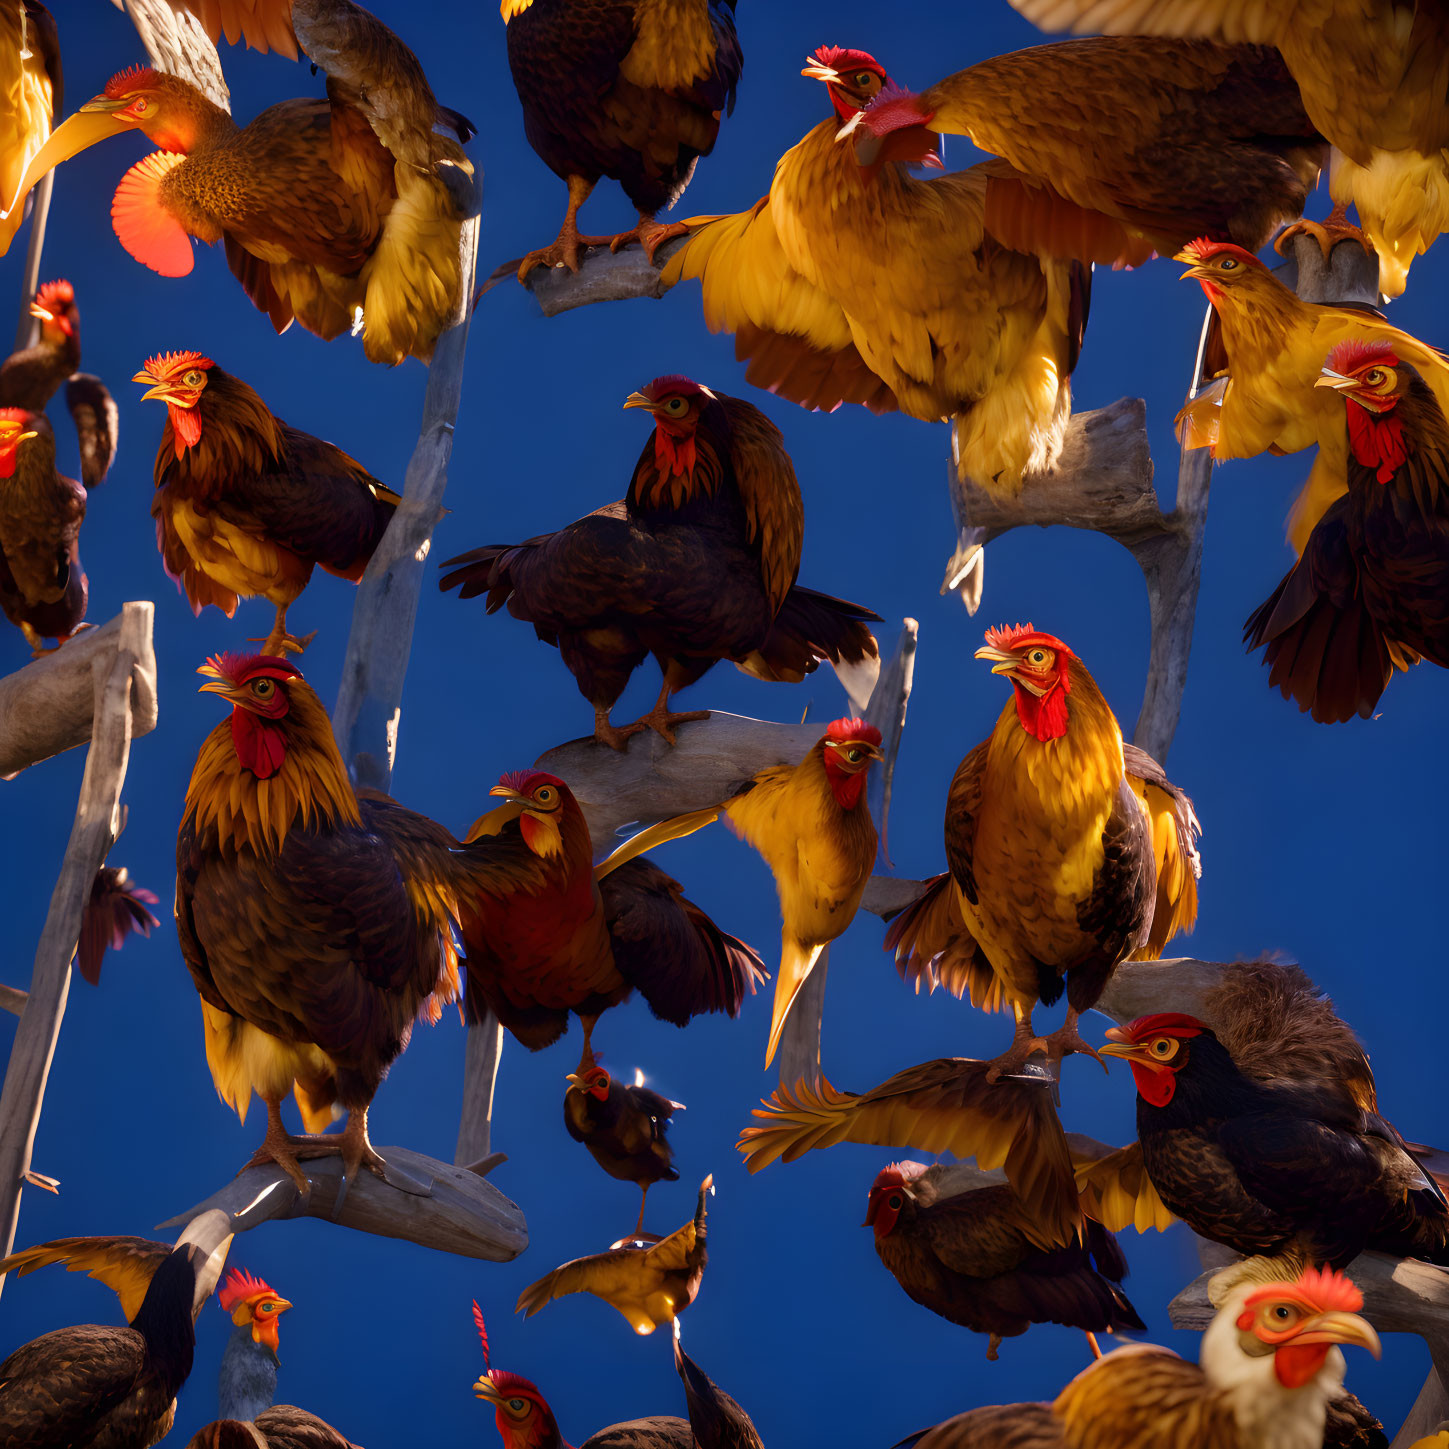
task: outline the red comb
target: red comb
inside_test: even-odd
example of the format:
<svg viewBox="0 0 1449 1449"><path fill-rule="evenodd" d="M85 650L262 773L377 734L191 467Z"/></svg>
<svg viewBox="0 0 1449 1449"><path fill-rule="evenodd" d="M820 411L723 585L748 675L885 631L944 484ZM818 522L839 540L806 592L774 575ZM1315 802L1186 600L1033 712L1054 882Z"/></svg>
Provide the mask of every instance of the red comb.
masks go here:
<svg viewBox="0 0 1449 1449"><path fill-rule="evenodd" d="M654 403L662 398L676 395L688 397L698 394L704 391L701 385L686 376L676 374L657 377L640 391Z"/></svg>
<svg viewBox="0 0 1449 1449"><path fill-rule="evenodd" d="M826 731L826 739L833 742L859 740L878 748L883 740L880 730L860 718L840 718L829 724Z"/></svg>
<svg viewBox="0 0 1449 1449"><path fill-rule="evenodd" d="M987 629L984 636L987 646L1004 651L1018 649L1028 643L1040 643L1060 653L1071 655L1072 651L1059 638L1035 629L1032 623L1010 625L1002 625Z"/></svg>
<svg viewBox="0 0 1449 1449"><path fill-rule="evenodd" d="M1254 254L1239 246L1229 243L1216 241L1206 237L1200 237L1188 243L1184 250L1198 263L1205 263L1220 255L1228 254L1265 270L1263 264Z"/></svg>
<svg viewBox="0 0 1449 1449"><path fill-rule="evenodd" d="M14 423L23 427L33 416L27 409L15 407L0 408L0 421Z"/></svg>
<svg viewBox="0 0 1449 1449"><path fill-rule="evenodd" d="M873 1185L873 1191L891 1187L904 1186L909 1182L924 1174L928 1169L925 1164L909 1160L890 1164L879 1172Z"/></svg>
<svg viewBox="0 0 1449 1449"><path fill-rule="evenodd" d="M215 366L212 360L195 351L176 351L157 354L147 359L143 365L143 370L157 376L181 372L193 368L209 369Z"/></svg>
<svg viewBox="0 0 1449 1449"><path fill-rule="evenodd" d="M46 306L53 303L63 305L74 302L74 288L67 280L57 279L42 284L37 291L35 299L39 305Z"/></svg>
<svg viewBox="0 0 1449 1449"><path fill-rule="evenodd" d="M223 652L209 657L197 672L213 678L223 679L234 685L252 678L263 676L279 679L302 678L300 672L284 658L262 654L244 655L237 653Z"/></svg>
<svg viewBox="0 0 1449 1449"><path fill-rule="evenodd" d="M520 794L527 795L540 785L546 784L566 788L563 781L552 774L532 769L522 769L504 773L499 780L500 786Z"/></svg>
<svg viewBox="0 0 1449 1449"><path fill-rule="evenodd" d="M813 53L812 60L821 66L840 71L851 69L870 69L884 76L886 71L873 56L863 51L833 46L821 46Z"/></svg>
<svg viewBox="0 0 1449 1449"><path fill-rule="evenodd" d="M106 83L104 91L105 96L111 99L118 99L132 91L155 87L159 81L159 74L152 66L136 65L115 74Z"/></svg>
<svg viewBox="0 0 1449 1449"><path fill-rule="evenodd" d="M219 1303L224 1312L231 1313L240 1304L252 1298L267 1295L277 1296L272 1288L262 1280L251 1275L244 1270L234 1268L229 1270L225 1284L218 1292Z"/></svg>
<svg viewBox="0 0 1449 1449"><path fill-rule="evenodd" d="M473 1317L481 1343L485 1366L485 1370L492 1372L488 1337L483 1316L477 1300L473 1300L472 1305Z"/></svg>
<svg viewBox="0 0 1449 1449"><path fill-rule="evenodd" d="M1351 1280L1337 1270L1306 1267L1293 1283L1278 1282L1259 1287L1244 1300L1245 1315L1260 1302L1289 1296L1297 1298L1317 1312L1341 1311L1356 1312L1363 1307L1363 1296Z"/></svg>
<svg viewBox="0 0 1449 1449"><path fill-rule="evenodd" d="M1337 344L1330 352L1327 359L1327 368L1344 376L1351 376L1372 366L1395 367L1399 364L1399 358L1386 343L1359 339L1347 339Z"/></svg>
<svg viewBox="0 0 1449 1449"><path fill-rule="evenodd" d="M1121 1029L1126 1038L1135 1044L1153 1035L1167 1035L1183 1039L1194 1037L1207 1029L1200 1020L1187 1014L1170 1012L1153 1014L1137 1018Z"/></svg>

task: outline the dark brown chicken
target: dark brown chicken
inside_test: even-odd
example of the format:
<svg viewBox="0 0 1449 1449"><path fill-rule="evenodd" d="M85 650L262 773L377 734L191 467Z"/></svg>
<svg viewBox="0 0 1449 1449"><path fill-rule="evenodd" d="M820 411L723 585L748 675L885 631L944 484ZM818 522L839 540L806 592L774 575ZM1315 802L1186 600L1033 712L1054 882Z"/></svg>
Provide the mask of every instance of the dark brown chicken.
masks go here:
<svg viewBox="0 0 1449 1449"><path fill-rule="evenodd" d="M684 1110L684 1104L670 1100L644 1086L641 1072L632 1085L622 1083L589 1056L579 1072L568 1075L569 1088L564 1099L564 1123L571 1137L585 1145L596 1162L610 1177L635 1183L641 1190L641 1204L635 1234L642 1233L648 1189L655 1181L677 1181L679 1174L672 1164L673 1152L666 1136L673 1112Z"/></svg>
<svg viewBox="0 0 1449 1449"><path fill-rule="evenodd" d="M732 111L743 62L734 24L734 0L573 0L501 0L510 68L523 110L526 136L539 157L568 185L569 207L557 241L524 257L518 274L522 281L536 265L578 267L580 247L640 240L649 256L664 239L685 229L656 224L654 214L673 205L687 187L698 159L713 150L723 111ZM613 238L580 236L575 215L602 175L618 180L640 217L636 228Z"/></svg>
<svg viewBox="0 0 1449 1449"><path fill-rule="evenodd" d="M58 280L43 284L37 292L29 313L40 322L38 336L33 345L11 354L0 366L0 406L22 408L35 412L42 411L68 377L78 370L81 358L79 312L71 282Z"/></svg>
<svg viewBox="0 0 1449 1449"><path fill-rule="evenodd" d="M356 583L395 513L400 498L339 448L279 420L251 387L194 351L152 356L134 380L150 384L142 398L164 400L168 413L156 459L152 508L163 565L197 615L209 603L231 617L240 598L263 595L277 610L267 649L273 654L299 646L287 633L286 612L305 589L315 566Z"/></svg>
<svg viewBox="0 0 1449 1449"><path fill-rule="evenodd" d="M149 1279L124 1328L84 1325L51 1331L16 1349L0 1365L0 1441L9 1449L149 1449L168 1433L175 1415L175 1396L191 1372L194 1347L193 1300L197 1281L189 1247L163 1250L158 1264L155 1244L133 1239L77 1239L48 1245L5 1261L0 1271L71 1259L121 1291L123 1307L135 1300L141 1282Z"/></svg>
<svg viewBox="0 0 1449 1449"><path fill-rule="evenodd" d="M699 679L722 658L760 679L799 681L823 660L856 662L877 657L877 644L863 622L880 618L867 609L796 586L803 536L803 506L794 470L778 429L754 406L677 376L666 376L626 399L625 407L645 408L654 416L655 429L634 470L626 497L558 531L515 545L489 545L445 562L440 588L460 587L461 598L485 594L490 614L507 603L510 614L532 623L539 638L556 646L595 712L595 738L623 750L628 736L647 726L673 744L673 725L702 715L670 713L669 696ZM656 706L640 720L623 729L610 723L609 712L639 665L651 652L660 664L664 683Z"/></svg>
<svg viewBox="0 0 1449 1449"><path fill-rule="evenodd" d="M88 580L80 561L79 537L86 510L87 492L79 482L63 475L56 469L54 435L44 415L16 408L0 408L0 608L21 631L37 656L45 651L44 638L55 638L60 646L82 625L88 601Z"/></svg>
<svg viewBox="0 0 1449 1449"><path fill-rule="evenodd" d="M1449 668L1449 423L1438 401L1410 361L1401 360L1391 344L1348 340L1332 348L1317 384L1341 394L1346 410L1348 491L1331 504L1315 526L1300 559L1244 628L1250 648L1264 648L1271 684L1320 722L1370 718L1394 672L1419 658Z"/></svg>
<svg viewBox="0 0 1449 1449"><path fill-rule="evenodd" d="M927 1165L906 1160L881 1169L870 1191L865 1225L873 1227L876 1253L910 1298L949 1321L989 1336L988 1359L995 1360L1002 1338L1022 1335L1032 1323L1053 1322L1094 1332L1146 1327L1118 1286L1128 1265L1113 1237L1098 1222L1084 1221L1083 1236L1063 1245L1032 1218L1007 1182L962 1164Z"/></svg>

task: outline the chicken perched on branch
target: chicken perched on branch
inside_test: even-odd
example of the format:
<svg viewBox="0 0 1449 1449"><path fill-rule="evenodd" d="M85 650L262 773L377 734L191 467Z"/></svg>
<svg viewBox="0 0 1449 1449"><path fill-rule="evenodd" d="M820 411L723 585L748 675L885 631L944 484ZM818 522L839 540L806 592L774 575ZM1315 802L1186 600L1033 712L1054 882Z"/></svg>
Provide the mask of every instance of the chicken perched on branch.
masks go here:
<svg viewBox="0 0 1449 1449"><path fill-rule="evenodd" d="M1335 722L1371 716L1395 669L1419 657L1449 668L1449 421L1443 407L1412 364L1399 358L1389 345L1347 340L1333 348L1316 386L1339 393L1346 408L1348 492L1330 506L1314 527L1301 558L1244 628L1250 648L1266 647L1264 661L1271 669L1270 682L1317 720Z"/></svg>
<svg viewBox="0 0 1449 1449"><path fill-rule="evenodd" d="M1079 1235L1083 1221L1069 1148L1051 1100L1051 1082L1043 1074L990 1080L987 1062L945 1057L905 1069L868 1092L857 1095L839 1091L823 1079L817 1088L805 1083L779 1088L753 1114L762 1124L742 1130L737 1146L752 1174L778 1160L793 1161L808 1151L854 1142L973 1157L983 1170L1001 1168L1041 1242L1066 1245Z"/></svg>
<svg viewBox="0 0 1449 1449"><path fill-rule="evenodd" d="M1118 1285L1127 1272L1126 1260L1111 1234L1094 1221L1083 1221L1081 1238L1061 1245L1028 1213L1008 1183L962 1164L927 1164L905 1161L882 1168L870 1190L865 1225L873 1228L876 1253L910 1298L943 1318L989 1336L987 1358L995 1361L1002 1338L1020 1336L1032 1323L1053 1322L1083 1329L1096 1350L1095 1332L1146 1327Z"/></svg>
<svg viewBox="0 0 1449 1449"><path fill-rule="evenodd" d="M1152 1345L1130 1345L1106 1355L1078 1375L1054 1401L976 1408L903 1441L896 1449L1159 1449L1167 1444L1186 1449L1321 1449L1330 1404L1341 1396L1346 1365L1340 1345L1358 1345L1379 1357L1379 1336L1359 1313L1363 1295L1342 1273L1256 1258L1226 1271L1219 1310L1202 1338L1199 1366L1187 1363L1168 1350Z"/></svg>
<svg viewBox="0 0 1449 1449"><path fill-rule="evenodd" d="M523 1290L515 1308L529 1318L560 1297L584 1291L602 1299L619 1312L637 1333L644 1336L681 1315L696 1299L708 1259L706 1238L707 1198L714 1191L712 1174L701 1183L694 1218L665 1239L629 1238L605 1252L566 1262Z"/></svg>
<svg viewBox="0 0 1449 1449"><path fill-rule="evenodd" d="M648 0L501 0L510 69L523 110L526 138L545 164L568 185L569 205L557 241L524 257L519 270L520 281L537 265L578 267L580 248L608 243L615 249L636 238L651 258L658 244L686 229L655 222L656 213L674 205L687 187L699 158L713 151L723 111L732 112L743 61L734 23L735 0L676 0L666 7ZM580 236L575 222L578 210L602 176L617 180L640 216L636 228L611 238Z"/></svg>
<svg viewBox="0 0 1449 1449"><path fill-rule="evenodd" d="M1402 293L1411 261L1449 228L1449 113L1445 106L1445 80L1449 67L1449 12L1436 0L1401 6L1389 0L1259 0L1248 6L1216 0L1010 0L1017 9L1042 28L1258 42L1276 46L1300 89L1306 113L1335 149L1329 182L1336 209L1327 226L1302 222L1326 247L1352 230L1344 225L1345 208L1352 202L1380 262L1379 290L1394 298Z"/></svg>
<svg viewBox="0 0 1449 1449"><path fill-rule="evenodd" d="M721 805L666 820L634 837L619 853L629 854L695 831L723 816L730 828L762 855L775 877L783 919L781 960L776 979L774 1007L765 1063L773 1061L790 1008L826 946L850 927L877 857L877 834L864 793L870 764L883 759L880 730L860 719L835 720L798 766L773 766L757 774Z"/></svg>
<svg viewBox="0 0 1449 1449"><path fill-rule="evenodd" d="M186 276L193 267L192 239L225 243L228 265L251 299L280 333L294 320L325 339L360 329L368 359L393 366L409 355L425 360L461 305L460 241L472 166L456 141L434 132L435 123L461 125L461 118L439 108L418 62L397 36L358 6L314 3L312 55L327 70L327 99L283 101L242 127L190 82L143 67L121 72L55 132L32 160L21 183L22 193L53 167L105 137L138 129L158 147L125 173L110 209L117 237L135 259L164 276Z"/></svg>
<svg viewBox="0 0 1449 1449"><path fill-rule="evenodd" d="M991 736L966 756L951 783L944 822L948 872L929 881L926 891L894 921L885 941L904 976L940 985L988 1010L1012 1009L1016 1023L1013 1046L991 1066L994 1074L1017 1070L1033 1051L1095 1053L1078 1035L1077 1017L1095 1004L1117 964L1135 954L1155 959L1176 933L1191 929L1197 915L1198 822L1189 799L1147 754L1124 741L1116 718L1083 663L1061 640L1027 625L987 630L985 646L975 652L1014 687ZM1031 1012L1037 1002L1053 1004L1066 991L1066 1024L1046 1039L1034 1035Z"/></svg>
<svg viewBox="0 0 1449 1449"><path fill-rule="evenodd" d="M507 773L491 792L505 802L473 824L460 868L467 876L466 895L460 902L460 928L467 954L467 1000L476 1020L488 1010L531 1051L547 1047L566 1033L571 1013L579 1015L585 1033L580 1074L592 1064L590 1041L596 1016L638 990L656 1016L683 1027L696 1014L722 1011L734 1017L765 972L752 948L722 931L683 894L681 886L646 859L612 858L595 868L587 820L565 782L545 772L529 770Z"/></svg>
<svg viewBox="0 0 1449 1449"><path fill-rule="evenodd" d="M28 165L47 140L63 102L62 68L57 27L48 9L37 0L5 0L0 7L0 256L4 255L26 215L20 183Z"/></svg>
<svg viewBox="0 0 1449 1449"><path fill-rule="evenodd" d="M152 356L133 380L150 385L142 398L165 401L168 412L156 458L152 508L163 565L197 615L209 603L232 617L239 598L263 595L278 611L266 648L272 654L303 647L287 633L286 612L308 585L314 566L358 582L401 500L341 449L290 426L274 415L251 387L194 351Z"/></svg>
<svg viewBox="0 0 1449 1449"><path fill-rule="evenodd" d="M659 1181L675 1181L679 1177L667 1135L673 1113L684 1110L684 1104L666 1098L645 1086L642 1071L632 1085L621 1082L600 1065L581 1063L581 1071L568 1075L569 1087L564 1099L564 1122L571 1138L584 1144L597 1164L613 1178L634 1183L641 1189L641 1203L635 1235L641 1234L649 1187Z"/></svg>
<svg viewBox="0 0 1449 1449"><path fill-rule="evenodd" d="M55 638L59 648L82 626L88 602L88 580L80 561L79 538L88 496L82 484L60 473L55 464L55 437L44 414L17 408L0 408L0 609L22 633L37 657L46 651L44 638Z"/></svg>
<svg viewBox="0 0 1449 1449"><path fill-rule="evenodd" d="M0 1365L0 1440L10 1449L90 1449L148 1449L168 1433L175 1416L175 1397L191 1372L194 1348L193 1301L197 1282L192 1250L133 1238L80 1238L55 1241L0 1261L0 1272L27 1272L45 1263L65 1263L72 1271L85 1270L118 1292L128 1327L84 1325L51 1331L16 1349Z"/></svg>
<svg viewBox="0 0 1449 1449"><path fill-rule="evenodd" d="M698 276L709 327L733 332L750 380L809 408L856 402L930 421L952 418L958 471L988 489L1014 495L1025 475L1055 462L1070 409L1069 383L1086 323L1090 261L1135 264L1206 229L1261 245L1278 223L1299 215L1323 153L1281 62L1269 51L1167 42L1096 41L1041 47L986 61L917 96L892 84L882 64L864 51L822 48L803 73L827 84L834 113L780 160L769 194L748 213L698 220L691 238L666 266L665 283ZM909 164L939 165L937 135L961 131L1003 159L930 181L911 178Z"/></svg>
<svg viewBox="0 0 1449 1449"><path fill-rule="evenodd" d="M489 613L504 606L557 648L595 712L595 738L622 751L630 735L648 726L672 745L674 724L704 715L669 711L669 698L725 658L759 679L799 681L822 661L858 663L878 659L877 643L864 624L880 617L867 609L796 585L805 525L800 490L779 430L754 406L678 376L665 376L629 397L623 406L651 412L655 431L636 465L625 497L556 532L514 545L488 545L445 562L441 589L460 588L463 599L485 594ZM634 671L651 652L660 664L664 682L655 708L629 727L614 726L608 715Z"/></svg>
<svg viewBox="0 0 1449 1449"><path fill-rule="evenodd" d="M1288 539L1300 556L1315 524L1335 498L1346 490L1348 451L1342 403L1333 393L1317 387L1325 357L1339 343L1350 340L1388 346L1398 358L1413 365L1442 408L1449 414L1449 361L1433 348L1365 311L1303 302L1247 250L1199 238L1175 258L1189 265L1183 279L1197 279L1217 315L1231 375L1199 394L1179 415L1179 438L1187 448L1209 446L1217 462L1266 452L1292 453L1316 444L1319 449L1310 476L1289 518Z"/></svg>

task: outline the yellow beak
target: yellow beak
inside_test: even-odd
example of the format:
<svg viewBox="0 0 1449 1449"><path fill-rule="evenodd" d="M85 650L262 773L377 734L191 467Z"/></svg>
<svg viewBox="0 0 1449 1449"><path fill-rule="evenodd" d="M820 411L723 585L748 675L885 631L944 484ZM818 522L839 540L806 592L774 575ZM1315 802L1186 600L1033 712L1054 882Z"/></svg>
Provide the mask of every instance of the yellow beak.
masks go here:
<svg viewBox="0 0 1449 1449"><path fill-rule="evenodd" d="M54 320L54 314L49 310L38 303L33 302L29 308L29 313L31 317L41 320L42 322Z"/></svg>
<svg viewBox="0 0 1449 1449"><path fill-rule="evenodd" d="M171 388L169 384L157 382L155 378L149 373L143 371L133 376L132 381L138 383L149 383L153 384L142 396L142 400L169 400Z"/></svg>
<svg viewBox="0 0 1449 1449"><path fill-rule="evenodd" d="M217 694L225 698L232 698L232 685L226 680L212 680L198 687L200 692Z"/></svg>
<svg viewBox="0 0 1449 1449"><path fill-rule="evenodd" d="M1381 1357L1380 1337L1366 1319L1357 1314L1340 1311L1329 1311L1306 1321L1302 1330L1290 1339L1293 1344L1318 1344L1322 1343L1359 1346L1368 1350L1376 1359Z"/></svg>
<svg viewBox="0 0 1449 1449"><path fill-rule="evenodd" d="M1160 1066L1151 1057L1145 1047L1125 1042L1116 1042L1108 1041L1098 1048L1100 1054L1150 1066Z"/></svg>
<svg viewBox="0 0 1449 1449"><path fill-rule="evenodd" d="M84 149L109 136L117 134L120 125L111 113L126 103L98 96L52 132L51 136L32 159L20 183L16 196L9 201L7 215L14 215L28 193L46 173Z"/></svg>
<svg viewBox="0 0 1449 1449"><path fill-rule="evenodd" d="M572 1087L582 1087L583 1078L579 1074L571 1073L566 1076L566 1080Z"/></svg>
<svg viewBox="0 0 1449 1449"><path fill-rule="evenodd" d="M503 1397L491 1379L490 1375L485 1374L478 1379L473 1387L477 1397L496 1406L503 1402Z"/></svg>
<svg viewBox="0 0 1449 1449"><path fill-rule="evenodd" d="M833 83L839 79L839 74L834 68L812 63L802 69L801 73L803 77L814 79L828 83Z"/></svg>
<svg viewBox="0 0 1449 1449"><path fill-rule="evenodd" d="M628 396L623 404L625 410L633 408L643 408L652 411L655 406L654 402L642 393L636 391Z"/></svg>
<svg viewBox="0 0 1449 1449"><path fill-rule="evenodd" d="M1313 386L1329 388L1342 392L1352 390L1357 384L1358 379L1340 374L1325 366Z"/></svg>
<svg viewBox="0 0 1449 1449"><path fill-rule="evenodd" d="M490 790L490 795L504 797L506 803L480 816L473 824L464 839L464 843L471 843L480 838L499 834L505 824L518 818L528 806L528 800L507 787L499 785Z"/></svg>
<svg viewBox="0 0 1449 1449"><path fill-rule="evenodd" d="M974 659L993 661L992 673L997 675L1008 674L1018 665L1019 661L1014 654L987 645L977 649L974 655Z"/></svg>

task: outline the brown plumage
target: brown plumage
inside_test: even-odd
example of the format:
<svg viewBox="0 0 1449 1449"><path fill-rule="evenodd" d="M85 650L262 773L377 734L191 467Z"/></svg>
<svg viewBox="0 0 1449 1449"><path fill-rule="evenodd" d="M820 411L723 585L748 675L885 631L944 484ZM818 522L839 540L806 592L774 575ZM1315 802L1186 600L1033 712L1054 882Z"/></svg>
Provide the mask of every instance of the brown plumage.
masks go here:
<svg viewBox="0 0 1449 1449"><path fill-rule="evenodd" d="M65 1240L77 1246L38 1261L73 1261L73 1268L91 1267L92 1276L103 1277L116 1267L131 1278L150 1276L127 1327L80 1326L52 1331L16 1349L0 1365L0 1441L9 1449L149 1449L168 1433L175 1415L175 1396L191 1372L194 1345L193 1304L195 1277L190 1248L165 1249L158 1262L155 1252L137 1252L135 1239ZM39 1266L10 1259L0 1270ZM59 1243L32 1250L32 1255L60 1249Z"/></svg>
<svg viewBox="0 0 1449 1449"><path fill-rule="evenodd" d="M694 1218L663 1240L629 1239L605 1252L566 1262L523 1290L517 1302L517 1310L530 1317L558 1297L588 1291L613 1306L638 1334L646 1335L674 1319L693 1303L699 1291L707 1259L706 1199L713 1190L712 1175L701 1183Z"/></svg>
<svg viewBox="0 0 1449 1449"><path fill-rule="evenodd" d="M278 611L267 648L275 653L298 645L287 636L286 612L306 587L315 566L356 583L395 513L400 498L338 447L292 427L275 416L252 388L194 351L153 356L134 380L151 384L143 397L165 401L168 412L156 458L152 508L163 565L196 613L210 603L231 617L240 598L263 595Z"/></svg>
<svg viewBox="0 0 1449 1449"><path fill-rule="evenodd" d="M1317 720L1332 722L1371 717L1395 670L1418 658L1449 668L1449 419L1418 371L1389 345L1346 341L1330 351L1319 382L1342 395L1346 412L1348 492L1334 501L1314 526L1301 558L1244 627L1249 648L1264 647L1270 682Z"/></svg>
<svg viewBox="0 0 1449 1449"><path fill-rule="evenodd" d="M1084 1221L1081 1237L1065 1244L1053 1243L1005 1180L961 1164L927 1164L905 1161L882 1168L870 1190L865 1225L873 1228L876 1253L910 1298L944 1319L989 1336L987 1358L995 1360L1001 1339L1021 1335L1032 1323L1051 1322L1080 1328L1088 1333L1146 1327L1117 1285L1126 1274L1128 1265L1113 1237L1096 1222Z"/></svg>
<svg viewBox="0 0 1449 1449"><path fill-rule="evenodd" d="M522 259L520 281L537 265L578 267L580 247L610 242L610 237L582 237L577 230L576 213L603 175L617 180L640 215L637 227L612 239L614 247L638 238L650 256L661 241L683 229L656 224L654 214L674 204L689 184L698 158L712 152L723 112L732 110L743 61L734 24L735 0L501 0L509 63L530 146L569 189L569 206L557 242Z"/></svg>
<svg viewBox="0 0 1449 1449"><path fill-rule="evenodd" d="M197 1431L188 1442L186 1449L362 1449L313 1413L290 1405L274 1405L260 1413L251 1421L217 1420Z"/></svg>
<svg viewBox="0 0 1449 1449"><path fill-rule="evenodd" d="M589 1053L578 1072L568 1075L569 1087L564 1100L564 1122L571 1138L584 1144L598 1165L613 1178L634 1183L641 1189L641 1204L635 1235L643 1232L643 1220L649 1187L657 1181L677 1181L679 1174L672 1164L673 1151L666 1137L673 1113L685 1107L643 1086L642 1073L633 1085L622 1082L594 1063Z"/></svg>
<svg viewBox="0 0 1449 1449"><path fill-rule="evenodd" d="M674 1364L685 1389L692 1442L687 1441L683 1449L763 1449L763 1444L750 1416L733 1398L718 1387L683 1350L676 1320L674 1344Z"/></svg>
<svg viewBox="0 0 1449 1449"><path fill-rule="evenodd" d="M0 409L0 606L9 620L19 628L37 655L44 652L43 640L51 636L61 645L82 625L88 601L88 580L80 561L79 537L86 510L87 492L79 482L60 473L55 464L55 437L44 415L15 408Z"/></svg>
<svg viewBox="0 0 1449 1449"><path fill-rule="evenodd" d="M870 610L796 586L805 523L799 485L779 431L757 408L681 377L660 377L624 403L651 411L656 427L635 468L626 496L559 531L514 545L488 545L447 561L440 588L460 586L462 598L486 595L489 613L504 606L557 648L595 712L595 737L621 750L630 734L648 726L672 744L674 724L699 714L672 714L669 696L699 679L722 658L761 679L799 681L823 659L856 663L876 657L879 650L864 621L879 619ZM664 683L656 706L636 723L620 729L608 715L638 665L652 652L660 665Z"/></svg>
<svg viewBox="0 0 1449 1449"><path fill-rule="evenodd" d="M13 353L0 366L0 407L16 407L40 413L68 377L78 370L81 357L79 314L72 285L63 279L41 285L29 310L39 324L35 342L30 346Z"/></svg>
<svg viewBox="0 0 1449 1449"><path fill-rule="evenodd" d="M99 985L101 967L107 948L119 950L132 930L147 938L160 921L146 908L159 902L156 893L134 884L125 868L103 866L98 871L83 915L75 961L84 979L93 986Z"/></svg>
<svg viewBox="0 0 1449 1449"><path fill-rule="evenodd" d="M1069 1150L1044 1077L1008 1077L989 1081L988 1062L946 1057L908 1068L859 1096L837 1090L823 1079L815 1088L802 1081L792 1089L780 1087L752 1113L764 1124L743 1129L737 1145L751 1173L777 1160L793 1161L808 1151L848 1141L972 1157L984 1171L1003 1167L1039 1245L1066 1244L1077 1236L1082 1220Z"/></svg>
<svg viewBox="0 0 1449 1449"><path fill-rule="evenodd" d="M1003 709L991 736L964 758L950 786L944 822L948 876L937 877L892 925L885 940L903 975L941 985L991 1011L1009 1006L1017 1019L1013 1043L992 1071L1014 1070L1034 1051L1091 1051L1076 1030L1077 1017L1096 1002L1116 965L1133 954L1156 959L1171 936L1192 926L1197 912L1198 823L1189 799L1147 754L1124 742L1117 720L1083 664L1062 641L1029 625L990 630L976 655L1013 683L1013 698ZM1031 1017L1036 1002L1054 1003L1066 991L1067 1022L1048 1039L1034 1036Z"/></svg>

